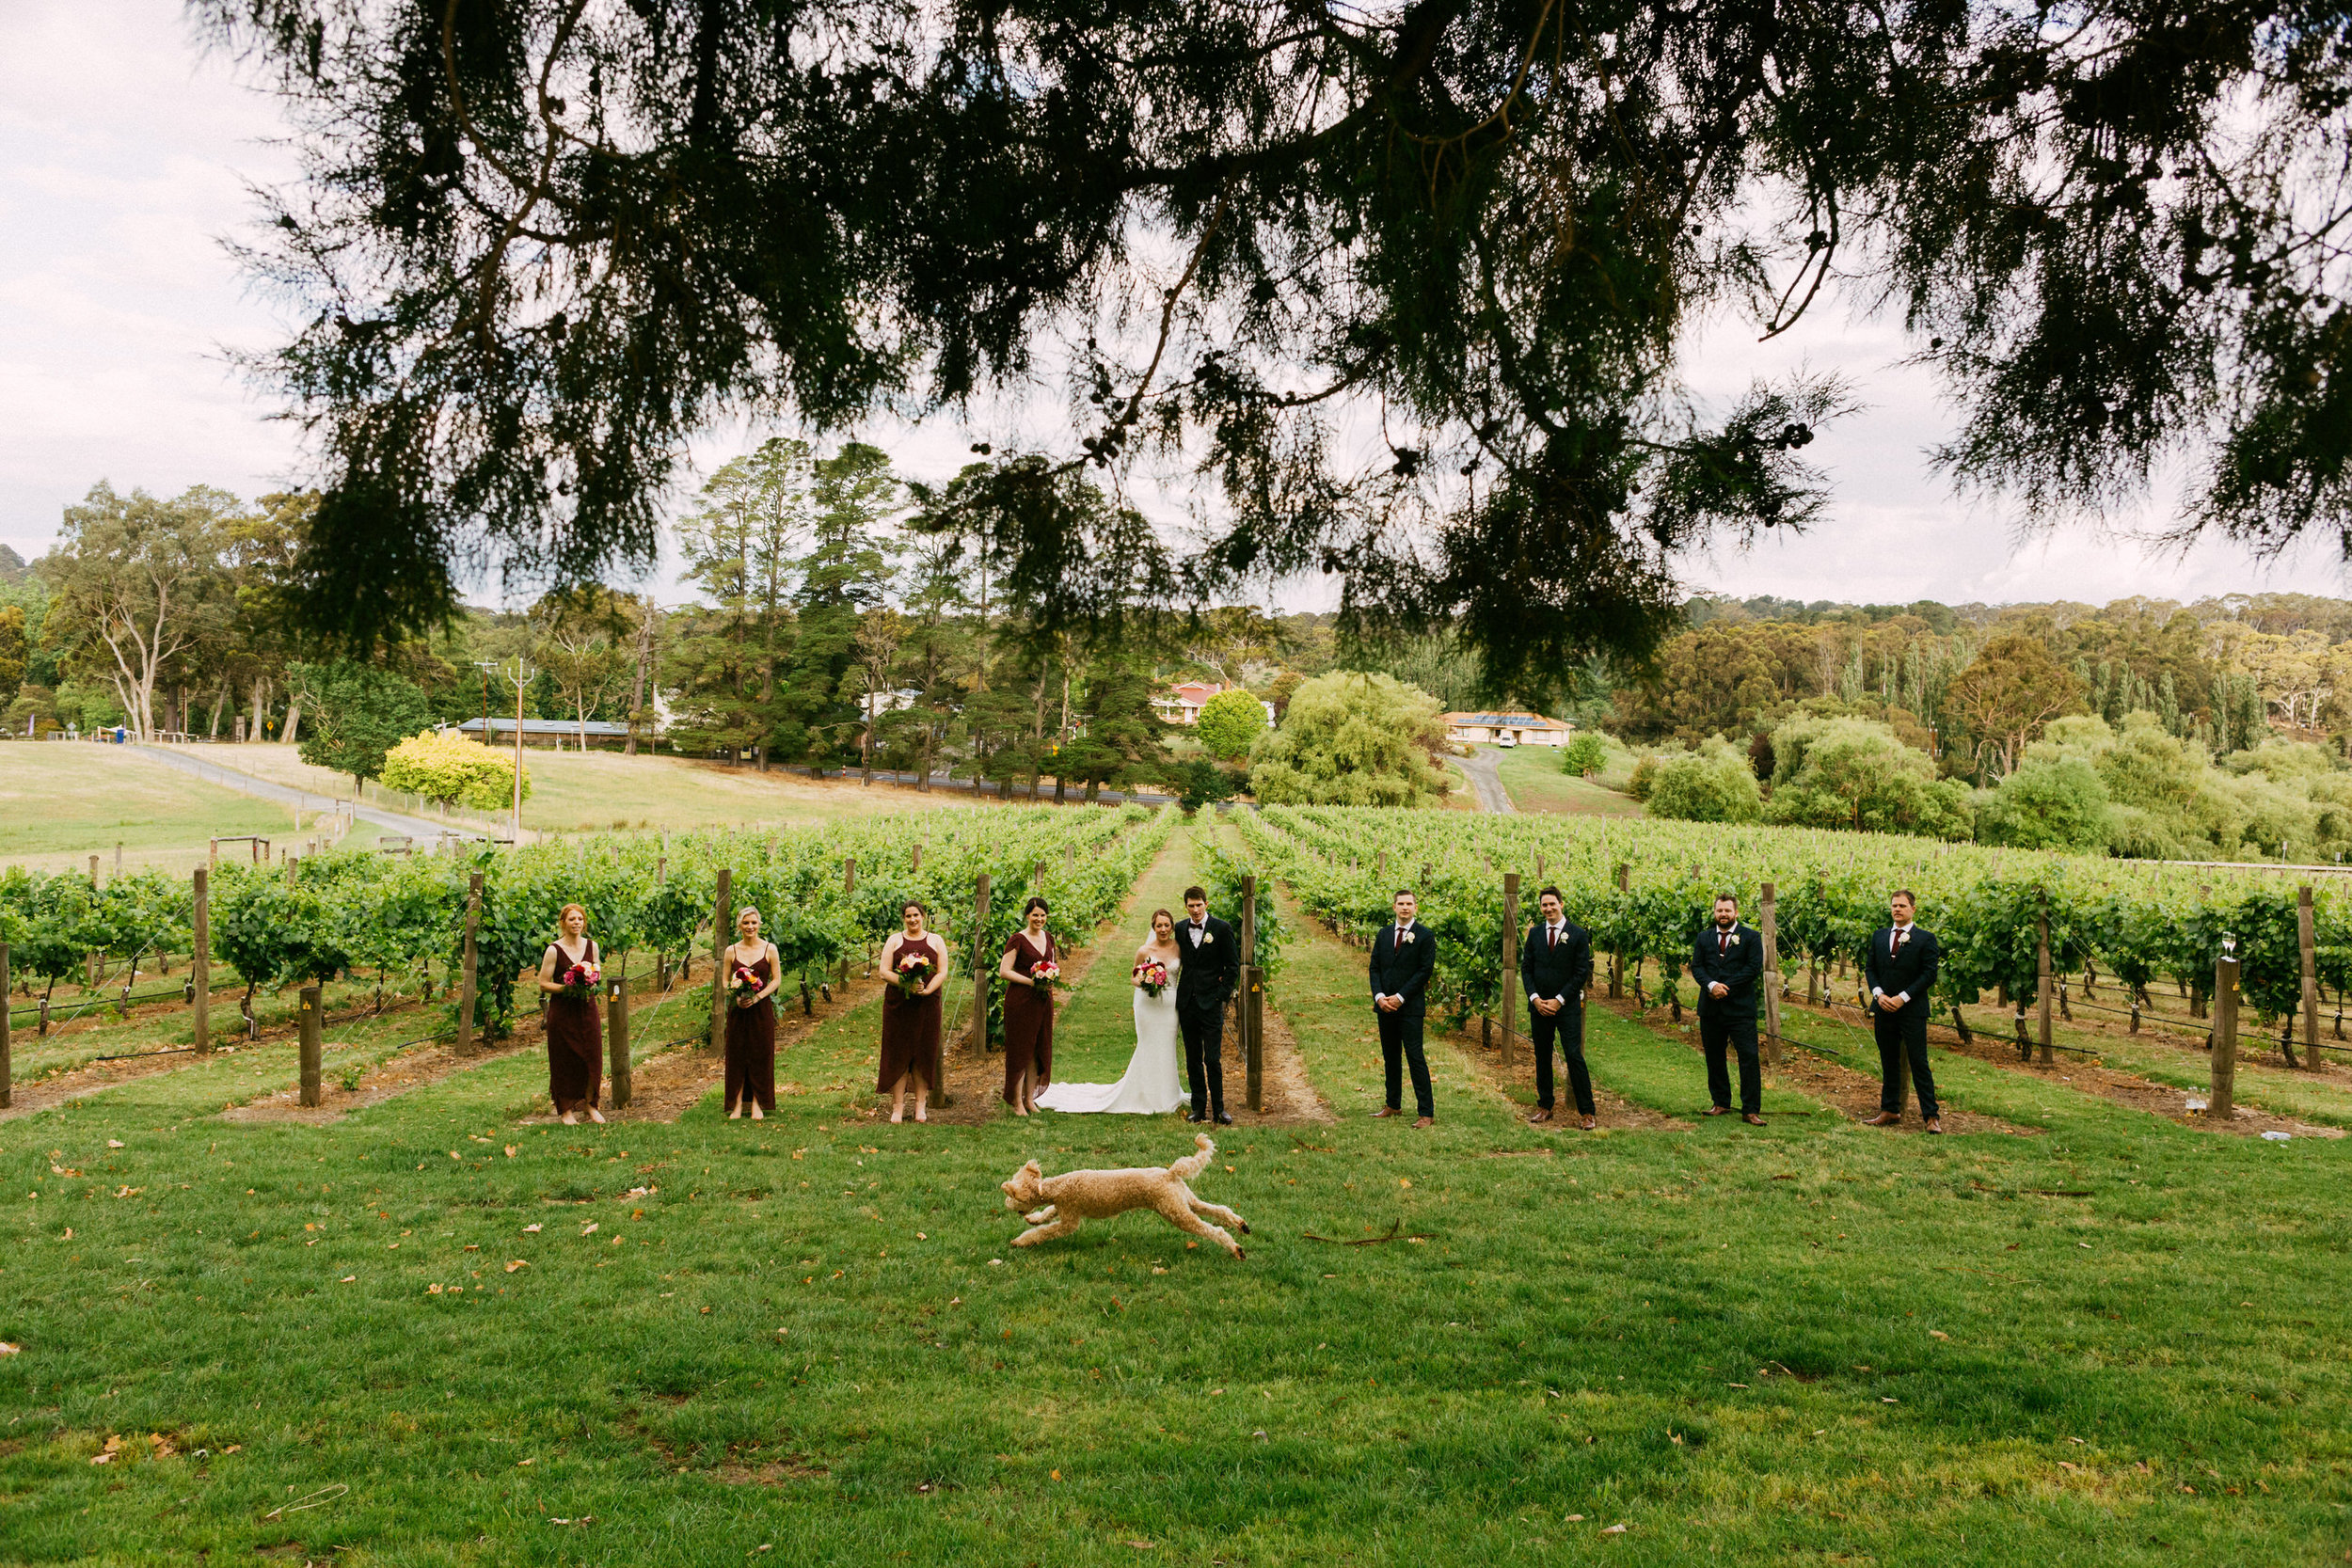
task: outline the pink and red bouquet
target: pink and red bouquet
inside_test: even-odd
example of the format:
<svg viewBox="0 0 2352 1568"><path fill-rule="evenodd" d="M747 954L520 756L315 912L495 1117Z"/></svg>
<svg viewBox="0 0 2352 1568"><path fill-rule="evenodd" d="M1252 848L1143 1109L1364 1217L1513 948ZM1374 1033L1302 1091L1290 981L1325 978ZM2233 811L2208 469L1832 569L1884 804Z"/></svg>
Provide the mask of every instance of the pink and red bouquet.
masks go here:
<svg viewBox="0 0 2352 1568"><path fill-rule="evenodd" d="M897 963L894 978L909 996L918 996L936 971L936 965L928 951L909 951L902 954Z"/></svg>
<svg viewBox="0 0 2352 1568"><path fill-rule="evenodd" d="M1057 964L1049 958L1037 961L1028 972L1034 987L1041 990L1049 990L1059 982L1061 973Z"/></svg>
<svg viewBox="0 0 2352 1568"><path fill-rule="evenodd" d="M558 981L567 994L585 999L594 997L601 979L600 966L592 959L583 959L566 966L558 976Z"/></svg>
<svg viewBox="0 0 2352 1568"><path fill-rule="evenodd" d="M751 1006L766 984L752 967L739 963L735 965L729 983L729 991L734 1006Z"/></svg>
<svg viewBox="0 0 2352 1568"><path fill-rule="evenodd" d="M1170 982L1167 965L1156 958L1138 962L1134 971L1135 984L1144 990L1149 997L1156 999Z"/></svg>

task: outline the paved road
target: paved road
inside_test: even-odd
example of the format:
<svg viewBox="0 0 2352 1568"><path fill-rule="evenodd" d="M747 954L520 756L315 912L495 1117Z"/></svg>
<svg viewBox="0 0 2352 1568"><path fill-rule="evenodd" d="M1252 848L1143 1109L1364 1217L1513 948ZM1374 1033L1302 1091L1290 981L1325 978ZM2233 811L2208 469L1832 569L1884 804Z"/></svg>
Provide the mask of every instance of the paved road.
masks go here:
<svg viewBox="0 0 2352 1568"><path fill-rule="evenodd" d="M126 750L253 797L306 810L326 811L336 804L334 799L299 790L213 763L175 749L133 743ZM345 799L346 809L358 819L371 822L389 832L409 835L421 849L429 847L444 834L460 838L477 838L479 833L462 830L451 823L403 814L379 805Z"/></svg>
<svg viewBox="0 0 2352 1568"><path fill-rule="evenodd" d="M1473 749L1470 756L1457 759L1464 772L1470 777L1482 809L1490 813L1514 814L1516 809L1500 777L1499 767L1502 753L1499 749L1481 745Z"/></svg>

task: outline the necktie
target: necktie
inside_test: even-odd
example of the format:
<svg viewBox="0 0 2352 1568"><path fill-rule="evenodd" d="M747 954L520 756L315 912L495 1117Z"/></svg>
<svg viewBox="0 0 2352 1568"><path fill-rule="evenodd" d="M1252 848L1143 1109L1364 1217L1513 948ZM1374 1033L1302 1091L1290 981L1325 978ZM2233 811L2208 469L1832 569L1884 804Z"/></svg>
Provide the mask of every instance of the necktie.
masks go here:
<svg viewBox="0 0 2352 1568"><path fill-rule="evenodd" d="M1548 939L1547 942L1548 948L1556 948L1559 927L1555 926L1547 926Z"/></svg>
<svg viewBox="0 0 2352 1568"><path fill-rule="evenodd" d="M1722 931L1719 927L1719 957L1724 956L1727 952L1728 933Z"/></svg>

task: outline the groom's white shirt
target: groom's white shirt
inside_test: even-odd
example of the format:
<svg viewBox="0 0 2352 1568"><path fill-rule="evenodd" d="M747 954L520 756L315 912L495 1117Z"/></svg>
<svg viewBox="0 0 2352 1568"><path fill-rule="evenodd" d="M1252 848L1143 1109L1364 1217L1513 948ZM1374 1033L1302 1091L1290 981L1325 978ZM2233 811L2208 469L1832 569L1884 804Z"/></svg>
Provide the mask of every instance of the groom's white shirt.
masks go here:
<svg viewBox="0 0 2352 1568"><path fill-rule="evenodd" d="M1205 920L1199 922L1186 921L1185 926L1191 936L1192 946L1197 949L1205 931Z"/></svg>

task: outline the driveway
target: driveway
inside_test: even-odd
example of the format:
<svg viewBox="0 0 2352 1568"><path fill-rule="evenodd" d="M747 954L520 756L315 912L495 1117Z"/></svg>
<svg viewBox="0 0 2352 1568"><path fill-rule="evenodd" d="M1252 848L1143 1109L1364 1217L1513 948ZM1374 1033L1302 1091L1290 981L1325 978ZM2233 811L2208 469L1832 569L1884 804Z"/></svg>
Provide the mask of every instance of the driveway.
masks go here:
<svg viewBox="0 0 2352 1568"><path fill-rule="evenodd" d="M1499 768L1502 755L1500 749L1487 746L1474 747L1470 756L1456 759L1463 770L1470 777L1482 811L1502 814L1515 814L1516 809L1500 777Z"/></svg>
<svg viewBox="0 0 2352 1568"><path fill-rule="evenodd" d="M335 799L302 791L196 757L172 748L133 744L124 749L246 795L310 811L326 812L337 804ZM373 803L343 798L342 805L356 819L368 821L391 833L409 835L420 849L429 848L444 835L464 839L480 838L479 832L460 830L453 824L401 813Z"/></svg>

